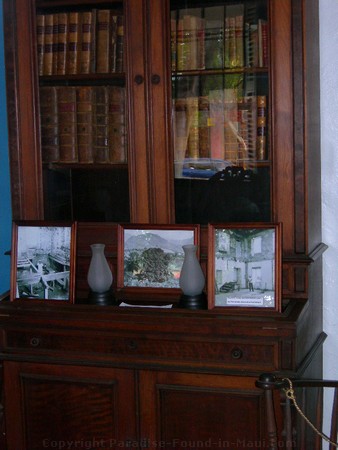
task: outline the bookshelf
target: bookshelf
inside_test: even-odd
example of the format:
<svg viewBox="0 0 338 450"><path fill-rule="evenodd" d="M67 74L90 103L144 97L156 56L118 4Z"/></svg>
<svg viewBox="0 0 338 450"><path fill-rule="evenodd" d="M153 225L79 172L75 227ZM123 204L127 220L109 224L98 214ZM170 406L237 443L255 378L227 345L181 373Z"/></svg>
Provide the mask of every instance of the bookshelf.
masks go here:
<svg viewBox="0 0 338 450"><path fill-rule="evenodd" d="M305 52L313 46L302 38L304 16L308 9L301 9L301 2L288 0L186 1L184 9L179 1L155 0L93 1L67 0L14 1L4 0L4 13L11 19L5 22L7 94L11 171L12 206L14 219L75 219L81 221L114 223L123 222L159 224L225 222L281 222L283 226L283 253L285 257L284 296L307 297L307 259L302 258L318 243L319 215L317 196L310 202L312 192L318 188L318 162L312 166L311 160L317 160L319 142L317 130L319 108L310 108L315 102L310 97L317 88L314 75L305 81L310 61L316 61L315 48L305 64ZM123 16L124 34L123 72L38 75L38 38L36 17L42 14L79 13L95 10L110 10L112 15ZM48 128L53 137L53 127L41 120L41 91L58 92L69 91L79 99L86 95L93 99L100 90L125 93L124 114L117 113L122 131L118 136L125 138L124 149L113 163L105 157L100 162L86 152L91 149L86 138L93 132L94 120L86 127L84 118L93 114L93 105L84 101L82 107L87 109L80 118L79 129L83 124L81 157L72 161L48 160L42 145L43 126ZM221 68L216 55L216 68L205 59L208 43L202 39L187 67L177 70L177 21L198 11L197 20L189 18L189 26L201 28L207 7L224 12L231 5L239 5L243 15L243 28L248 23L262 27L267 20L267 67L263 54L249 64L245 31L243 38L243 56L234 68L223 60ZM256 116L253 133L257 136L247 148L240 144L248 138L250 129L242 125L240 139L235 143L231 140L233 128L222 125L226 117L236 130L240 127L239 116L243 122L254 111ZM202 231L202 264L207 268L207 240ZM211 161L210 134L222 144L214 147ZM186 135L187 111L190 115L191 136ZM219 15L207 11L207 19L213 21ZM85 286L85 277L81 275L78 286ZM222 28L223 50L225 33Z"/></svg>
<svg viewBox="0 0 338 450"><path fill-rule="evenodd" d="M40 137L40 153L43 175L44 218L53 220L70 219L76 220L130 221L129 204L127 131L127 105L124 51L124 2L87 2L81 5L77 2L59 2L37 2L31 22L35 26Z"/></svg>
<svg viewBox="0 0 338 450"><path fill-rule="evenodd" d="M235 3L220 2L204 3L189 2L182 7L181 2L171 1L171 49L173 128L174 139L173 145L175 172L175 212L177 221L205 223L223 218L218 204L228 196L217 185L217 180L225 178L226 192L231 192L232 203L243 201L243 207L236 212L234 207L230 207L231 213L223 213L223 217L230 221L269 221L271 217L267 206L270 202L271 150L269 144L269 96L270 76L269 71L268 2L258 0ZM197 209L193 207L198 199L202 199ZM250 194L242 183L250 184ZM212 182L216 189L209 189ZM213 200L217 203L211 208Z"/></svg>

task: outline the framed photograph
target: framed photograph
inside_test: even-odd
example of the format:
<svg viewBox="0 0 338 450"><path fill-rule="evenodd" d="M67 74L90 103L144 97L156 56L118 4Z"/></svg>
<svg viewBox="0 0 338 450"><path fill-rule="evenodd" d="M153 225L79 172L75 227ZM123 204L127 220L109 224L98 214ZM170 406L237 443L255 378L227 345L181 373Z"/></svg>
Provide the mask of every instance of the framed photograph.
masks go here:
<svg viewBox="0 0 338 450"><path fill-rule="evenodd" d="M273 311L280 312L281 308L281 224L208 224L208 233L209 252L208 257L208 296L209 308L229 308L241 311L245 310L260 311Z"/></svg>
<svg viewBox="0 0 338 450"><path fill-rule="evenodd" d="M147 225L134 224L120 225L118 227L118 257L117 288L120 293L129 294L156 294L153 296L170 295L180 295L179 279L184 257L183 245L190 244L199 245L199 225Z"/></svg>
<svg viewBox="0 0 338 450"><path fill-rule="evenodd" d="M12 237L12 253L11 264L12 268L10 300L58 301L73 303L75 287L75 255L76 223L61 224L36 221L13 222Z"/></svg>

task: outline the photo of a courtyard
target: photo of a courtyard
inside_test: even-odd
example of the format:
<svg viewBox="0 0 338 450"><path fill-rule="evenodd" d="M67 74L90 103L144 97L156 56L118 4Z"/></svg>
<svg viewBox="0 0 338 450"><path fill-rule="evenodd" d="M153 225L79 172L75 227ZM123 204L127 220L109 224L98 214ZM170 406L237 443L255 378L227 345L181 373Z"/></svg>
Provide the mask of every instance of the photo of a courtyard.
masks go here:
<svg viewBox="0 0 338 450"><path fill-rule="evenodd" d="M275 229L245 228L235 228L233 229L216 229L215 242L215 306L258 307L273 307L275 303Z"/></svg>

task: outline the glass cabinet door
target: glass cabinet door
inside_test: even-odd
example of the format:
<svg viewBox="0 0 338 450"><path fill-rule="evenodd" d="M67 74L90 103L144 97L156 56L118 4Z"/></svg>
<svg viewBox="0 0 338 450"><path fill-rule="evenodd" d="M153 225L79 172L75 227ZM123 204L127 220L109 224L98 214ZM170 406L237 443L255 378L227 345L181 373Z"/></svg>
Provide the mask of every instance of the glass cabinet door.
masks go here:
<svg viewBox="0 0 338 450"><path fill-rule="evenodd" d="M124 2L86 1L83 5L76 1L42 2L38 0L36 10L37 69L39 80L39 108L41 140L40 144L43 173L43 186L45 219L56 220L63 219L101 221L130 221L127 142L125 70L124 51Z"/></svg>
<svg viewBox="0 0 338 450"><path fill-rule="evenodd" d="M225 1L187 1L171 0L171 46L172 102L174 168L175 214L177 223L240 222L271 221L270 192L271 152L269 145L269 14L267 0Z"/></svg>

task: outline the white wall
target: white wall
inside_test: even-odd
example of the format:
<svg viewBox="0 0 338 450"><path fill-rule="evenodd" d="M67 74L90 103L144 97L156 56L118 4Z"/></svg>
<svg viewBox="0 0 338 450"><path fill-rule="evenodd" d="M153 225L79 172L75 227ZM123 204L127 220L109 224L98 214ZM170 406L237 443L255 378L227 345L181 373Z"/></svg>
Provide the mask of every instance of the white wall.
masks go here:
<svg viewBox="0 0 338 450"><path fill-rule="evenodd" d="M338 4L337 0L319 0L320 18L320 53L321 61L320 65L321 85L321 106L322 190L322 206L323 240L329 247L324 256L323 274L324 278L324 331L329 335L324 345L324 377L338 379Z"/></svg>

